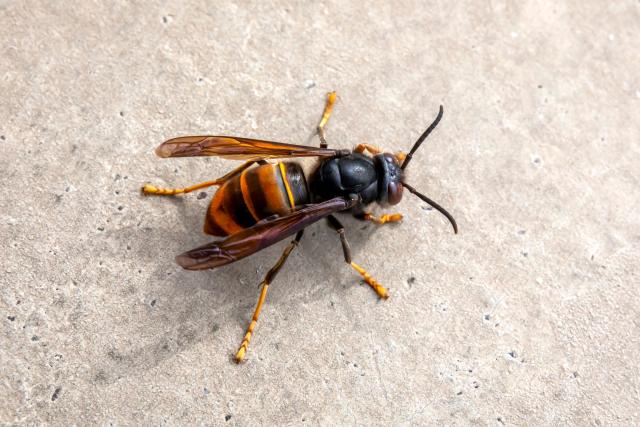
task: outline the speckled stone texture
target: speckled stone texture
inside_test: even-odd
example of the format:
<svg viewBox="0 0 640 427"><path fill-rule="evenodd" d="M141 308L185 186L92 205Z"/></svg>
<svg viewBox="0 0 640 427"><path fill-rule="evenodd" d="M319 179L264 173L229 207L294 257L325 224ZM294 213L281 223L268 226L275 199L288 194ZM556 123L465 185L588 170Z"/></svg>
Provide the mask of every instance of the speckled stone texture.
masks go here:
<svg viewBox="0 0 640 427"><path fill-rule="evenodd" d="M639 335L640 179L640 4L636 1L410 2L232 2L176 1L50 2L0 0L0 351L0 422L10 425L454 425L631 425L640 423ZM317 145L313 133L328 90L338 90L340 98L327 129L331 145L344 149L365 141L394 151L407 150L444 104L444 119L411 163L409 182L451 210L461 227L456 237L442 217L408 194L397 208L406 215L403 224L377 227L344 216L355 259L390 289L391 297L382 303L343 261L338 238L322 223L313 225L272 286L245 364L238 366L231 361L255 306L261 279L280 254L284 242L231 266L208 272L185 272L174 263L174 255L211 240L200 232L211 190L172 199L140 196L139 185L182 186L218 177L238 163L214 158L158 159L152 150L165 139L184 134L227 134Z"/></svg>

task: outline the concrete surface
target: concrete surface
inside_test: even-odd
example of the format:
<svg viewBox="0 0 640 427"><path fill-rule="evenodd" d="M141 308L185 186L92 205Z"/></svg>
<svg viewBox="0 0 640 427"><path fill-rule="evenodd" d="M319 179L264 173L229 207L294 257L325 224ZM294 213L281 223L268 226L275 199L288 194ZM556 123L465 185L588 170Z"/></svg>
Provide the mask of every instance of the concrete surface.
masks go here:
<svg viewBox="0 0 640 427"><path fill-rule="evenodd" d="M78 2L74 4L30 1L0 1L0 136L1 345L0 418L3 424L232 425L630 425L640 423L638 269L639 245L640 4L636 1L499 2L292 2ZM158 159L152 149L168 137L194 133L233 134L300 143L310 142L327 90L337 89L341 98L327 131L330 143L343 149L365 141L395 150L407 149L444 103L445 118L411 165L410 182L454 212L462 232L456 237L442 218L408 195L398 208L406 215L403 225L378 228L345 218L356 259L390 289L391 299L382 303L342 261L338 239L322 223L313 226L274 284L244 365L231 363L256 301L259 281L280 254L282 244L229 267L207 272L186 272L174 265L174 255L210 240L200 232L207 201L194 194L173 200L141 197L140 184L186 185L224 174L236 163L217 159Z"/></svg>

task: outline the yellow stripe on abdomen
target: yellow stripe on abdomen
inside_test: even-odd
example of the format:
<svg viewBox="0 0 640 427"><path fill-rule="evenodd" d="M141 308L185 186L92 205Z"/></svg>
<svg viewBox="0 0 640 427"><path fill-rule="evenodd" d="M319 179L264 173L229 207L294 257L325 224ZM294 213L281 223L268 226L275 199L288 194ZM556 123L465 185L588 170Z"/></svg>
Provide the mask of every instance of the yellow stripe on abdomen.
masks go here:
<svg viewBox="0 0 640 427"><path fill-rule="evenodd" d="M282 178L286 191L290 205L291 209L295 209L295 203L293 195L288 181L286 173L285 164L281 162L282 163L278 163L278 164Z"/></svg>

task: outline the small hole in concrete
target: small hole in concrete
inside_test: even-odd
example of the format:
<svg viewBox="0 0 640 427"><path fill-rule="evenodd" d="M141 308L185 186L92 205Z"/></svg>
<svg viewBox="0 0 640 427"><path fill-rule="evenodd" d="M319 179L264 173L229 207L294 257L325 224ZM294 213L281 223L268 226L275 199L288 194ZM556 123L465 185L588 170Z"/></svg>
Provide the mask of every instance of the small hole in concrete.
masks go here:
<svg viewBox="0 0 640 427"><path fill-rule="evenodd" d="M54 401L58 398L61 390L61 387L57 387L54 391L53 396L52 394L51 400Z"/></svg>

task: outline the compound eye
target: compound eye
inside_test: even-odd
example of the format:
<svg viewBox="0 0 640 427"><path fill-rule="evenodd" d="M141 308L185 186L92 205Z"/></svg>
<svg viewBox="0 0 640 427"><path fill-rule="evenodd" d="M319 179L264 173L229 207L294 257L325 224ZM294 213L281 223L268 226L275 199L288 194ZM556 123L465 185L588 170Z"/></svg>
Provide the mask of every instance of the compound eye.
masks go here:
<svg viewBox="0 0 640 427"><path fill-rule="evenodd" d="M403 193L403 184L396 182L392 182L388 184L388 203L391 205L396 205L401 201Z"/></svg>

